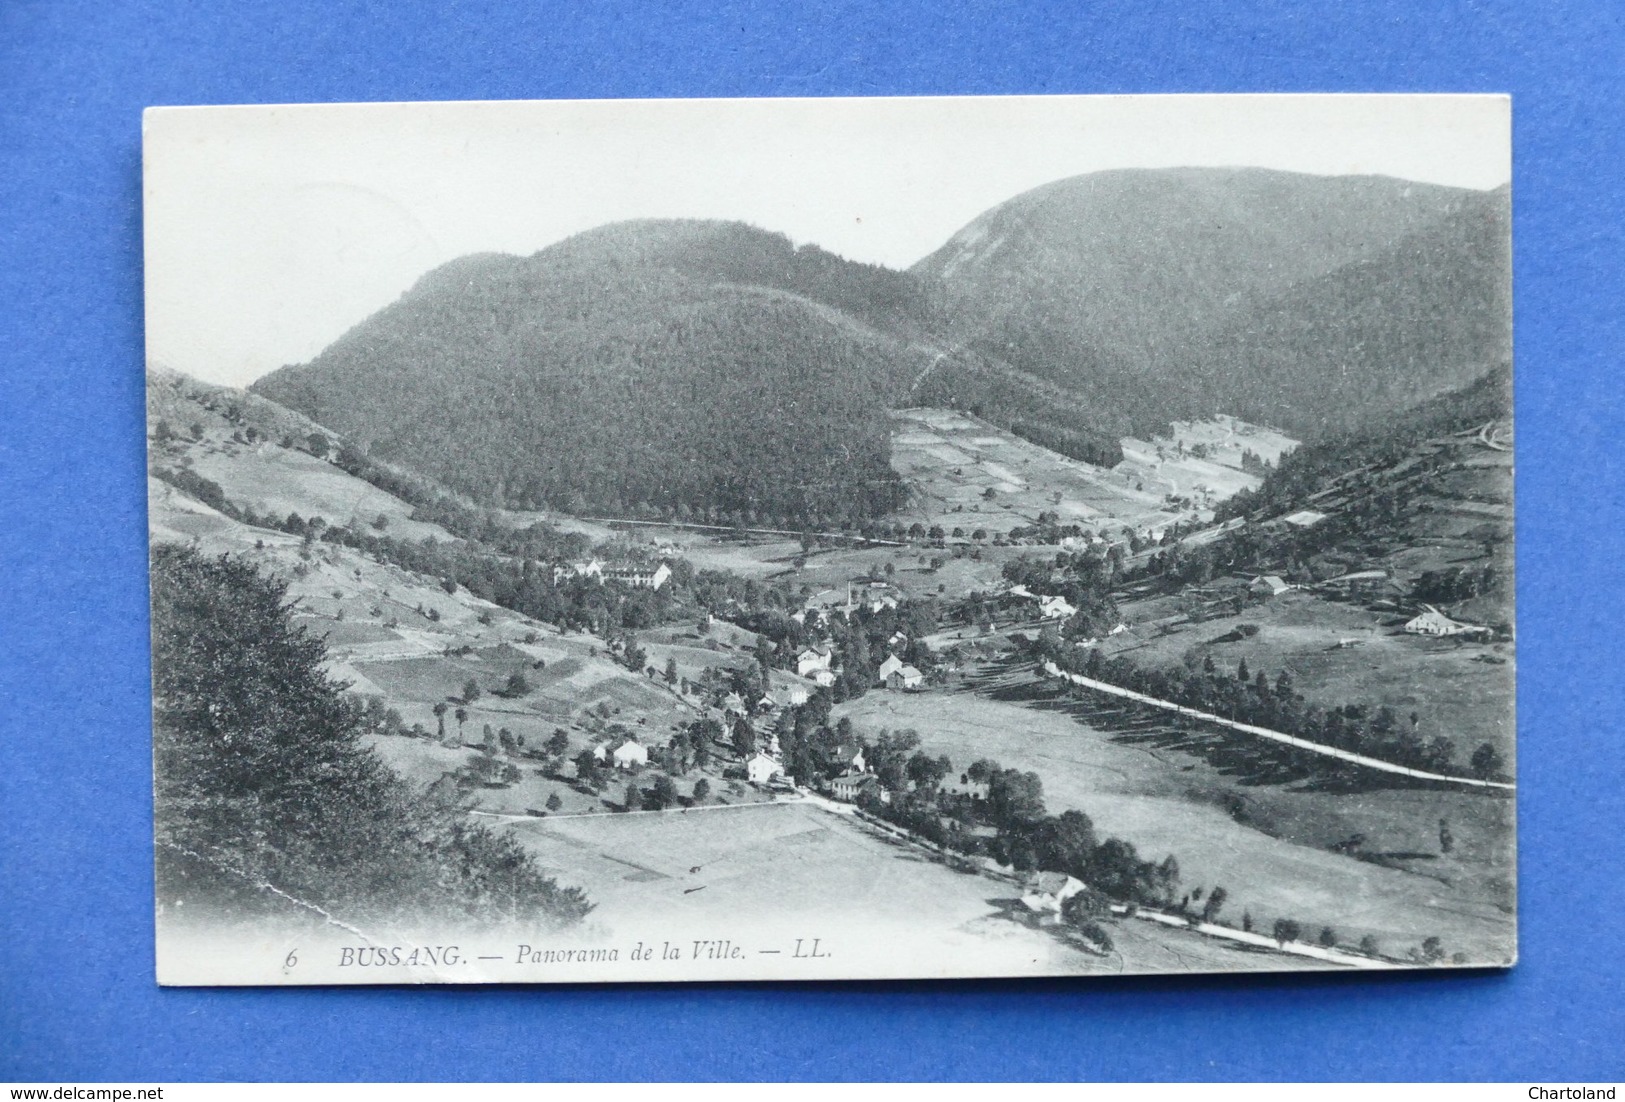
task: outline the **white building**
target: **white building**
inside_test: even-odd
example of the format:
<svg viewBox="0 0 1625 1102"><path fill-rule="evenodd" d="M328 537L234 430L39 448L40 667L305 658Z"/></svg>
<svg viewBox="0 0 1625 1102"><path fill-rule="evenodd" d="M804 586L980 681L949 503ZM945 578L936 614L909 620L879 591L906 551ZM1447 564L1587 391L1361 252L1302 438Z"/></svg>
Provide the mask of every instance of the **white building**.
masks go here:
<svg viewBox="0 0 1625 1102"><path fill-rule="evenodd" d="M796 671L799 676L808 677L818 670L828 671L832 669L832 652L826 647L808 647L799 652L796 658Z"/></svg>
<svg viewBox="0 0 1625 1102"><path fill-rule="evenodd" d="M1039 596L1038 601L1038 606L1041 616L1047 619L1056 619L1063 620L1068 619L1076 613L1077 609L1062 596Z"/></svg>
<svg viewBox="0 0 1625 1102"><path fill-rule="evenodd" d="M631 769L637 766L643 766L648 764L649 757L647 749L635 740L627 739L612 751L611 756L617 768L624 769Z"/></svg>
<svg viewBox="0 0 1625 1102"><path fill-rule="evenodd" d="M1278 576L1272 575L1266 575L1255 578L1249 585L1249 592L1256 596L1271 597L1277 596L1288 591L1293 587Z"/></svg>
<svg viewBox="0 0 1625 1102"><path fill-rule="evenodd" d="M671 577L671 570L668 564L662 562L654 568L649 570L636 567L625 567L612 569L602 574L605 580L634 588L647 588L657 590Z"/></svg>
<svg viewBox="0 0 1625 1102"><path fill-rule="evenodd" d="M889 655L876 670L877 684L882 685L888 685L891 676L904 668L905 664L902 660L894 655Z"/></svg>
<svg viewBox="0 0 1625 1102"><path fill-rule="evenodd" d="M1424 605L1422 613L1406 623L1403 629L1406 633L1435 636L1445 636L1489 634L1489 629L1482 626L1455 621L1431 605Z"/></svg>
<svg viewBox="0 0 1625 1102"><path fill-rule="evenodd" d="M778 762L765 754L759 753L749 759L745 765L746 776L751 784L766 785L774 776L782 773L782 768Z"/></svg>
<svg viewBox="0 0 1625 1102"><path fill-rule="evenodd" d="M1085 885L1072 876L1057 872L1040 872L1033 875L1027 883L1020 901L1029 910L1042 916L1058 916L1066 899L1085 890Z"/></svg>

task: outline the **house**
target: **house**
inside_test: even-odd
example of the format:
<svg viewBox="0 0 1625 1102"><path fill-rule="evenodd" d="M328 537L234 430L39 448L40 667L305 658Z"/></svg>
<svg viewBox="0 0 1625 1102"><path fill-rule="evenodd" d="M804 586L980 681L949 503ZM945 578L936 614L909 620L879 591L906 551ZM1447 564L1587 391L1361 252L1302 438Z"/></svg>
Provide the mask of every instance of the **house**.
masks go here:
<svg viewBox="0 0 1625 1102"><path fill-rule="evenodd" d="M818 670L830 671L832 667L832 651L827 647L808 647L799 652L796 657L796 672L799 676L808 677Z"/></svg>
<svg viewBox="0 0 1625 1102"><path fill-rule="evenodd" d="M1326 514L1313 510L1305 509L1293 513L1280 518L1284 523L1302 528L1312 527L1325 519Z"/></svg>
<svg viewBox="0 0 1625 1102"><path fill-rule="evenodd" d="M887 647L893 649L906 647L908 641L908 637L906 633L902 631L896 631L887 641Z"/></svg>
<svg viewBox="0 0 1625 1102"><path fill-rule="evenodd" d="M1024 887L1024 892L1020 900L1024 907L1043 918L1048 917L1058 917L1066 900L1087 889L1083 883L1070 875L1058 872L1037 872L1030 877Z"/></svg>
<svg viewBox="0 0 1625 1102"><path fill-rule="evenodd" d="M1455 621L1433 606L1424 604L1423 612L1405 624L1403 629L1406 633L1435 636L1478 635L1489 634L1491 629L1481 626Z"/></svg>
<svg viewBox="0 0 1625 1102"><path fill-rule="evenodd" d="M634 739L626 739L610 753L617 768L626 769L647 765L649 759L648 750Z"/></svg>
<svg viewBox="0 0 1625 1102"><path fill-rule="evenodd" d="M742 716L746 714L746 708L742 697L736 692L730 692L721 700L721 708L724 713Z"/></svg>
<svg viewBox="0 0 1625 1102"><path fill-rule="evenodd" d="M831 785L831 792L835 798L847 802L856 802L866 793L878 793L880 789L879 781L872 775L860 772L850 772L835 778Z"/></svg>
<svg viewBox="0 0 1625 1102"><path fill-rule="evenodd" d="M888 688L903 690L914 690L923 687L923 673L911 665L903 665L888 677L887 684Z"/></svg>
<svg viewBox="0 0 1625 1102"><path fill-rule="evenodd" d="M820 669L812 672L810 679L817 685L821 687L832 687L836 681L836 677L833 671L828 669Z"/></svg>
<svg viewBox="0 0 1625 1102"><path fill-rule="evenodd" d="M645 588L657 590L671 577L671 570L668 564L661 562L653 570L633 566L617 567L604 572L603 576L605 580L634 588Z"/></svg>
<svg viewBox="0 0 1625 1102"><path fill-rule="evenodd" d="M822 762L826 770L838 770L843 773L862 773L867 766L861 745L853 743L842 743L825 751L821 756Z"/></svg>
<svg viewBox="0 0 1625 1102"><path fill-rule="evenodd" d="M1040 614L1043 618L1065 620L1076 614L1077 609L1062 596L1040 596L1037 601Z"/></svg>
<svg viewBox="0 0 1625 1102"><path fill-rule="evenodd" d="M889 655L876 670L877 684L882 685L889 685L891 676L904 668L905 664L902 660L894 655Z"/></svg>
<svg viewBox="0 0 1625 1102"><path fill-rule="evenodd" d="M757 753L745 763L745 770L748 781L753 784L765 785L776 775L782 774L783 770L779 763L765 754Z"/></svg>
<svg viewBox="0 0 1625 1102"><path fill-rule="evenodd" d="M1273 575L1264 575L1256 578L1249 584L1248 590L1252 595L1262 597L1275 597L1293 588L1290 584L1284 581L1281 577Z"/></svg>

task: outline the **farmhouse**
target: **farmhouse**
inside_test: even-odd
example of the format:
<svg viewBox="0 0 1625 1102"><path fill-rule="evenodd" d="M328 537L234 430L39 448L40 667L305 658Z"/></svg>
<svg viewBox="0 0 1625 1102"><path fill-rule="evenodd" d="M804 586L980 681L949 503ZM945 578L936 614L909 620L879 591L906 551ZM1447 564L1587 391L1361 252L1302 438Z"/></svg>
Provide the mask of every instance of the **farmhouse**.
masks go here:
<svg viewBox="0 0 1625 1102"><path fill-rule="evenodd" d="M821 687L830 687L834 685L836 681L836 677L833 671L828 669L819 669L814 671L809 675L810 679L817 685Z"/></svg>
<svg viewBox="0 0 1625 1102"><path fill-rule="evenodd" d="M1403 629L1406 633L1433 636L1479 635L1490 634L1490 629L1480 625L1476 625L1455 621L1431 605L1423 605L1423 612L1405 624Z"/></svg>
<svg viewBox="0 0 1625 1102"><path fill-rule="evenodd" d="M904 665L891 673L886 682L889 688L899 690L914 690L923 687L923 674L916 668L910 665Z"/></svg>
<svg viewBox="0 0 1625 1102"><path fill-rule="evenodd" d="M1249 584L1248 589L1252 595L1262 597L1275 597L1294 588L1280 577L1275 575L1264 575L1256 578Z"/></svg>
<svg viewBox="0 0 1625 1102"><path fill-rule="evenodd" d="M624 769L631 769L637 766L643 766L648 764L649 756L646 748L633 739L626 739L610 753L617 768Z"/></svg>
<svg viewBox="0 0 1625 1102"><path fill-rule="evenodd" d="M1304 509L1280 518L1284 523L1302 528L1312 527L1325 519L1326 514L1313 510Z"/></svg>
<svg viewBox="0 0 1625 1102"><path fill-rule="evenodd" d="M905 664L902 660L894 655L889 655L876 670L877 684L882 685L889 685L891 676L903 668Z"/></svg>
<svg viewBox="0 0 1625 1102"><path fill-rule="evenodd" d="M861 745L853 743L842 743L825 751L820 755L822 763L827 771L845 773L860 773L864 771L866 763Z"/></svg>
<svg viewBox="0 0 1625 1102"><path fill-rule="evenodd" d="M1041 616L1047 619L1068 619L1076 613L1077 609L1062 596L1039 596L1038 601L1038 607Z"/></svg>
<svg viewBox="0 0 1625 1102"><path fill-rule="evenodd" d="M745 765L746 776L750 783L761 785L765 785L776 775L782 774L782 769L779 763L765 754L759 753L749 759Z"/></svg>
<svg viewBox="0 0 1625 1102"><path fill-rule="evenodd" d="M799 676L806 677L811 676L816 670L830 671L832 664L832 651L827 647L808 647L798 653L796 657L796 672Z"/></svg>
<svg viewBox="0 0 1625 1102"><path fill-rule="evenodd" d="M873 775L859 772L851 772L835 778L831 785L831 791L835 798L848 802L856 802L865 793L878 793L880 786L878 781Z"/></svg>
<svg viewBox="0 0 1625 1102"><path fill-rule="evenodd" d="M742 716L746 714L746 708L743 698L736 692L730 692L721 701L721 708L724 713Z"/></svg>
<svg viewBox="0 0 1625 1102"><path fill-rule="evenodd" d="M1030 911L1041 916L1058 916L1065 901L1072 896L1085 890L1085 884L1073 877L1061 872L1037 872L1029 879L1020 901Z"/></svg>

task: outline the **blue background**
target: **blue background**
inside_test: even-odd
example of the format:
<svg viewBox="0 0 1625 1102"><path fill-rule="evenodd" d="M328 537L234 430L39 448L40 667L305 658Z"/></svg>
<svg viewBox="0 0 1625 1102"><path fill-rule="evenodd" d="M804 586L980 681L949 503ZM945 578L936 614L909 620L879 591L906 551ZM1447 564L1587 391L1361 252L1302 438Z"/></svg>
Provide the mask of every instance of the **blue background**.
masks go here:
<svg viewBox="0 0 1625 1102"><path fill-rule="evenodd" d="M1257 0L1210 7L1179 0L1108 3L599 3L577 7L506 0L413 4L285 0L217 4L0 0L0 1079L1201 1078L1476 1078L1573 1080L1625 1077L1620 681L1622 481L1620 456L1621 154L1625 46L1620 5L1395 2L1290 5ZM886 985L159 991L152 979L138 112L148 104L487 98L1334 90L1511 92L1515 98L1522 963L1511 973Z"/></svg>

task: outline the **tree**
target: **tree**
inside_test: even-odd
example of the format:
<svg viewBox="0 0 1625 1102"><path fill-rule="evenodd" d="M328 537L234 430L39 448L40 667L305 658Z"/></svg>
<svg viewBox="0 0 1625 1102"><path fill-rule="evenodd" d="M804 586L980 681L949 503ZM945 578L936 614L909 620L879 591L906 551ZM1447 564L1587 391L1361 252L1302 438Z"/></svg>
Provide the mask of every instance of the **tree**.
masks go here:
<svg viewBox="0 0 1625 1102"><path fill-rule="evenodd" d="M1489 780L1501 774L1504 769L1504 760L1498 750L1491 744L1486 742L1480 745L1473 753L1470 760L1470 767L1474 776L1480 779Z"/></svg>
<svg viewBox="0 0 1625 1102"><path fill-rule="evenodd" d="M1318 944L1323 948L1334 948L1337 943L1337 937L1335 932L1330 926L1323 926L1318 937Z"/></svg>
<svg viewBox="0 0 1625 1102"><path fill-rule="evenodd" d="M1219 914L1228 897L1226 889L1221 886L1215 886L1208 895L1203 907L1201 915L1201 922L1211 924L1217 921Z"/></svg>
<svg viewBox="0 0 1625 1102"><path fill-rule="evenodd" d="M643 792L643 809L657 811L668 809L677 801L677 792L674 783L670 777L664 774L655 776L652 786Z"/></svg>
<svg viewBox="0 0 1625 1102"><path fill-rule="evenodd" d="M462 690L461 699L465 705L474 703L482 695L480 687L475 679L471 678L465 682Z"/></svg>
<svg viewBox="0 0 1625 1102"><path fill-rule="evenodd" d="M754 753L757 743L755 731L747 720L740 718L735 722L732 732L732 746L736 754L741 758L745 758Z"/></svg>
<svg viewBox="0 0 1625 1102"><path fill-rule="evenodd" d="M1440 818L1438 827L1439 841L1441 853L1448 854L1453 850L1454 842L1454 837L1447 818Z"/></svg>
<svg viewBox="0 0 1625 1102"><path fill-rule="evenodd" d="M998 827L1038 821L1043 818L1045 811L1041 779L1033 772L1023 773L1013 769L1004 769L990 777L988 802L993 823Z"/></svg>
<svg viewBox="0 0 1625 1102"><path fill-rule="evenodd" d="M522 697L530 692L532 687L522 671L514 670L509 676L503 686L502 695L512 699Z"/></svg>
<svg viewBox="0 0 1625 1102"><path fill-rule="evenodd" d="M692 792L692 799L696 804L701 803L709 797L711 789L709 781L703 777L695 782Z"/></svg>
<svg viewBox="0 0 1625 1102"><path fill-rule="evenodd" d="M1359 946L1360 953L1370 956L1376 956L1379 952L1379 945L1377 940L1373 935L1367 934L1360 939Z"/></svg>
<svg viewBox="0 0 1625 1102"><path fill-rule="evenodd" d="M664 680L669 685L673 685L678 682L679 676L677 664L674 657L669 657L665 665L664 672Z"/></svg>
<svg viewBox="0 0 1625 1102"><path fill-rule="evenodd" d="M1301 927L1296 921L1285 918L1279 918L1274 923L1272 935L1279 945L1283 947L1288 943L1297 941L1302 932Z"/></svg>
<svg viewBox="0 0 1625 1102"><path fill-rule="evenodd" d="M328 454L330 447L328 439L325 435L319 432L313 432L305 439L310 453L318 458L325 458Z"/></svg>
<svg viewBox="0 0 1625 1102"><path fill-rule="evenodd" d="M1067 897L1061 904L1061 918L1073 927L1081 927L1110 913L1110 901L1102 894L1089 888L1085 888Z"/></svg>
<svg viewBox="0 0 1625 1102"><path fill-rule="evenodd" d="M562 800L556 791L550 793L545 805L546 810L550 812L557 812L562 806Z"/></svg>
<svg viewBox="0 0 1625 1102"><path fill-rule="evenodd" d="M458 724L458 737L460 743L463 737L462 729L469 716L469 711L464 707L460 706L455 709L454 715Z"/></svg>
<svg viewBox="0 0 1625 1102"><path fill-rule="evenodd" d="M567 752L569 745L569 736L563 728L555 728L544 746L547 753L556 758L561 758Z"/></svg>
<svg viewBox="0 0 1625 1102"><path fill-rule="evenodd" d="M432 710L437 720L437 737L443 744L446 740L446 732L445 717L450 708L445 701L435 703Z"/></svg>
<svg viewBox="0 0 1625 1102"><path fill-rule="evenodd" d="M602 782L599 764L591 749L584 748L575 756L574 763L578 780L596 790L602 788Z"/></svg>
<svg viewBox="0 0 1625 1102"><path fill-rule="evenodd" d="M1422 942L1420 950L1420 958L1424 963L1433 964L1445 959L1446 954L1440 938L1436 936L1430 936Z"/></svg>
<svg viewBox="0 0 1625 1102"><path fill-rule="evenodd" d="M951 762L944 754L933 758L921 751L917 751L907 762L907 777L914 785L917 791L934 792L951 770Z"/></svg>
<svg viewBox="0 0 1625 1102"><path fill-rule="evenodd" d="M291 620L285 584L231 558L210 558L190 549L159 546L152 555L155 796L158 890L162 898L242 920L284 911L288 896L321 908L342 922L367 924L448 915L463 921L508 922L524 915L558 926L577 921L591 908L581 893L546 878L518 844L471 821L442 787L434 797L411 788L365 745L360 712L326 672L327 646Z"/></svg>

